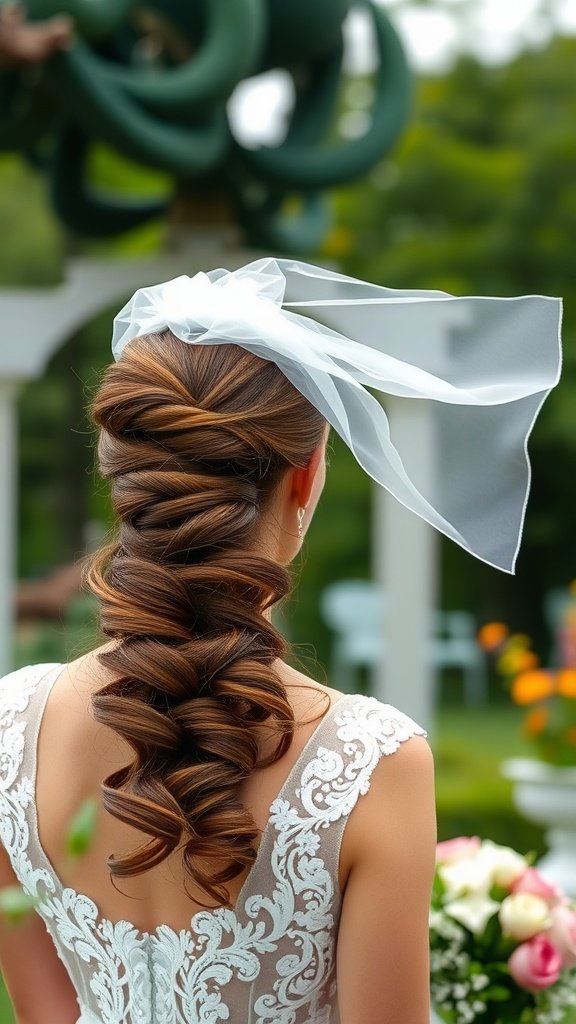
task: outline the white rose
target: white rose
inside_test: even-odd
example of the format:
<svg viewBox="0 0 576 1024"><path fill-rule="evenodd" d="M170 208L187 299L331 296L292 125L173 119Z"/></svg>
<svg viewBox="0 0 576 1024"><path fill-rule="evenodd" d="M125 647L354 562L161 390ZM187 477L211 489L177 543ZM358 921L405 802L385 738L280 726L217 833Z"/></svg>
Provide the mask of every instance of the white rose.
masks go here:
<svg viewBox="0 0 576 1024"><path fill-rule="evenodd" d="M448 901L463 896L474 894L487 895L492 883L492 871L491 866L481 861L478 857L456 862L452 864L446 864L438 866L438 872L444 884L446 891L446 897Z"/></svg>
<svg viewBox="0 0 576 1024"><path fill-rule="evenodd" d="M528 893L516 893L505 898L500 907L499 917L503 933L508 936L521 941L527 940L550 927L552 922L548 904L541 898Z"/></svg>
<svg viewBox="0 0 576 1024"><path fill-rule="evenodd" d="M497 912L500 905L485 894L479 893L473 895L454 900L444 906L444 912L458 921L474 934L481 934L484 930L488 920Z"/></svg>
<svg viewBox="0 0 576 1024"><path fill-rule="evenodd" d="M527 867L527 860L511 848L500 846L485 839L480 848L477 857L491 873L492 883L507 888L511 886L515 880L523 874Z"/></svg>

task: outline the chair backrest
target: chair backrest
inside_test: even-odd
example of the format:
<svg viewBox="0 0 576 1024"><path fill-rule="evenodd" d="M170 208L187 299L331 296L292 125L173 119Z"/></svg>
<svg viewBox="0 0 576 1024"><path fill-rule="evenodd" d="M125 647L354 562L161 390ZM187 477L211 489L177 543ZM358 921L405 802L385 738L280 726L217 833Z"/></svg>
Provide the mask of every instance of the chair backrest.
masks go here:
<svg viewBox="0 0 576 1024"><path fill-rule="evenodd" d="M385 597L378 584L370 580L349 579L336 582L330 585L323 591L320 601L321 612L327 625L339 634L345 634L353 631L371 634L381 629L385 610Z"/></svg>
<svg viewBox="0 0 576 1024"><path fill-rule="evenodd" d="M359 579L340 580L329 585L322 593L320 602L321 612L326 623L333 630L341 634L346 634L351 632L371 634L382 629L386 608L386 598L381 588L375 581ZM465 639L476 643L476 624L474 616L469 611L456 610L452 611L435 611L433 625L434 634L439 637Z"/></svg>
<svg viewBox="0 0 576 1024"><path fill-rule="evenodd" d="M477 630L475 618L472 613L460 610L453 611L436 611L434 626L437 635L453 638L470 640L476 643L476 634Z"/></svg>

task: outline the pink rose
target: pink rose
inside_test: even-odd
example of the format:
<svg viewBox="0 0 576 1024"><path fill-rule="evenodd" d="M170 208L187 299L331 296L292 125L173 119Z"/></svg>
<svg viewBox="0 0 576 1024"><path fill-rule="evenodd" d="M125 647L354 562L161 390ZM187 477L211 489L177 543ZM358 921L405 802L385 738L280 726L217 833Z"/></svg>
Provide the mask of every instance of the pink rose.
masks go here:
<svg viewBox="0 0 576 1024"><path fill-rule="evenodd" d="M563 967L576 967L576 911L565 905L560 905L551 908L552 924L546 935L560 953Z"/></svg>
<svg viewBox="0 0 576 1024"><path fill-rule="evenodd" d="M563 896L562 891L557 887L549 883L536 868L528 867L514 882L511 887L512 893L527 893L538 897L549 903L557 903Z"/></svg>
<svg viewBox="0 0 576 1024"><path fill-rule="evenodd" d="M562 957L555 945L550 941L547 935L541 934L535 936L529 941L519 945L509 958L508 967L510 974L520 987L534 991L544 989L552 985L558 980L562 966Z"/></svg>
<svg viewBox="0 0 576 1024"><path fill-rule="evenodd" d="M480 837L467 837L463 836L438 843L436 850L436 863L453 864L473 857L480 848L481 842Z"/></svg>

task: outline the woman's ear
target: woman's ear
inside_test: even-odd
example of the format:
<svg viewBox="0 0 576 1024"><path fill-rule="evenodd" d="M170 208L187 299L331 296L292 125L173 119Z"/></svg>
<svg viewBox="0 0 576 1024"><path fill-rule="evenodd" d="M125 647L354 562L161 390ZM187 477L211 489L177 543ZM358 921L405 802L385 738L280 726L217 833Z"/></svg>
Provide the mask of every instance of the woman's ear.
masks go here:
<svg viewBox="0 0 576 1024"><path fill-rule="evenodd" d="M325 445L323 441L313 452L307 464L303 468L296 467L291 472L291 490L290 495L299 507L306 508L314 491L318 476L322 473L322 484L325 465Z"/></svg>
<svg viewBox="0 0 576 1024"><path fill-rule="evenodd" d="M293 467L288 470L282 481L274 514L275 533L277 548L274 556L282 565L288 565L301 547L303 538L310 523L322 491L325 479L325 442L323 441L313 452L304 468Z"/></svg>

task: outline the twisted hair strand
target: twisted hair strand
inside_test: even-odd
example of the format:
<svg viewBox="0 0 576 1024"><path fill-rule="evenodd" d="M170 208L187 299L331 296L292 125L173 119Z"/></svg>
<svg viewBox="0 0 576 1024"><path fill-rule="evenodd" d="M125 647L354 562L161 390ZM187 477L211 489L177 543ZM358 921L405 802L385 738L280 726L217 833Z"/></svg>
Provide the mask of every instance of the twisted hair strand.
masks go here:
<svg viewBox="0 0 576 1024"><path fill-rule="evenodd" d="M130 763L106 777L101 790L106 811L149 837L137 850L107 859L113 878L141 874L180 848L187 874L202 897L219 905L228 903L227 884L255 861L258 831L251 813L240 803L240 787L256 767L270 765L288 751L294 731L294 713L274 663L286 653L284 639L264 614L291 589L288 570L263 554L257 538L264 514L284 471L306 463L325 435L325 421L274 365L234 346L184 345L168 331L131 341L118 364L108 368L91 410L100 432L98 452L101 473L110 480L114 507L120 522L118 540L95 554L87 574L88 585L100 600L103 632L115 642L97 655L113 679L92 695L93 716L121 736L133 753ZM277 744L266 758L261 754L258 730L264 723L275 729Z"/></svg>

